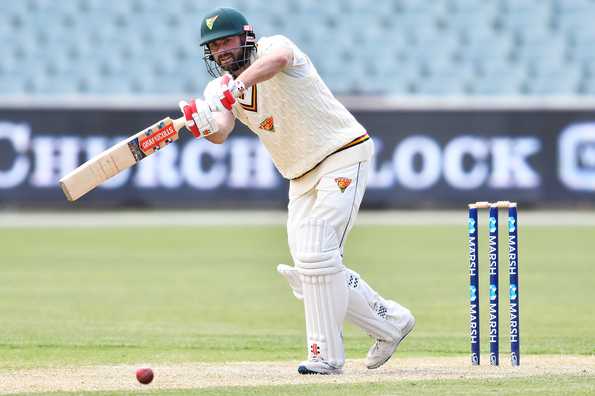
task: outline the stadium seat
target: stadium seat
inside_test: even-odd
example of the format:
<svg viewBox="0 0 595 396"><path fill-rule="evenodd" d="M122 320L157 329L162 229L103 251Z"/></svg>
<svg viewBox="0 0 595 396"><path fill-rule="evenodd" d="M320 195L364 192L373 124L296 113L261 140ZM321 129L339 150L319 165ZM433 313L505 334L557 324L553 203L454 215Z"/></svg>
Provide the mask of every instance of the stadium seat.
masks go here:
<svg viewBox="0 0 595 396"><path fill-rule="evenodd" d="M595 96L595 78L589 78L585 80L584 80L581 87L580 92L580 94L590 96Z"/></svg>
<svg viewBox="0 0 595 396"><path fill-rule="evenodd" d="M554 0L554 5L556 12L563 14L573 13L590 14L595 13L595 3L590 0Z"/></svg>
<svg viewBox="0 0 595 396"><path fill-rule="evenodd" d="M583 72L583 76L587 79L595 79L595 61L591 61L593 62L586 62L584 63L582 68Z"/></svg>
<svg viewBox="0 0 595 396"><path fill-rule="evenodd" d="M407 35L414 35L417 30L425 28L428 29L439 29L438 18L434 15L421 12L411 13L400 13L396 15L391 15L381 16L384 20L383 26L389 31L393 31L397 29Z"/></svg>
<svg viewBox="0 0 595 396"><path fill-rule="evenodd" d="M416 61L412 60L400 61L395 63L392 68L387 68L380 71L379 76L382 80L389 81L387 80L403 81L409 83L418 79L422 77L423 70L421 66Z"/></svg>
<svg viewBox="0 0 595 396"><path fill-rule="evenodd" d="M568 36L568 42L569 46L577 45L582 46L586 46L595 43L595 26L590 27L585 27L582 29L571 32Z"/></svg>
<svg viewBox="0 0 595 396"><path fill-rule="evenodd" d="M155 76L155 75L143 77L135 80L135 86L139 93L150 95L162 95L166 94L173 95L180 95L180 98L186 91L186 80L179 75L169 75L165 75ZM203 92L196 92L195 95L198 96Z"/></svg>
<svg viewBox="0 0 595 396"><path fill-rule="evenodd" d="M399 12L406 13L423 13L435 15L438 15L446 12L447 5L445 1L436 1L430 2L414 0L399 0L401 1L395 2L398 8Z"/></svg>
<svg viewBox="0 0 595 396"><path fill-rule="evenodd" d="M567 68L564 68L564 69L544 75L540 76L539 75L527 82L527 94L532 95L561 96L569 96L578 94L580 91L580 71Z"/></svg>
<svg viewBox="0 0 595 396"><path fill-rule="evenodd" d="M540 30L549 28L552 23L551 16L549 8L540 8L520 10L513 12L501 14L496 18L496 27L501 30L513 33L521 32L530 29L536 29Z"/></svg>
<svg viewBox="0 0 595 396"><path fill-rule="evenodd" d="M558 71L567 68L576 68L580 70L580 65L571 62L564 58L563 59L557 58L544 58L534 61L528 62L527 67L528 77L532 78L538 75L547 75ZM586 68L582 68L584 69L586 74Z"/></svg>
<svg viewBox="0 0 595 396"><path fill-rule="evenodd" d="M315 12L319 7L319 1L317 0L301 0L298 2L288 2L288 9L294 11L298 13L302 12Z"/></svg>
<svg viewBox="0 0 595 396"><path fill-rule="evenodd" d="M578 34L584 30L589 31L593 31L595 28L593 25L593 20L595 17L595 11L593 12L577 13L559 14L554 17L553 24L561 34L567 35L571 37Z"/></svg>
<svg viewBox="0 0 595 396"><path fill-rule="evenodd" d="M440 36L437 36L421 38L411 43L413 44L400 50L401 57L405 59L410 58L414 60L422 67L424 67L432 63L437 59L449 61L454 59L458 46L458 41L455 37L447 35Z"/></svg>
<svg viewBox="0 0 595 396"><path fill-rule="evenodd" d="M484 36L489 35L496 38L496 32L494 31L495 19L496 21L494 14L487 12L481 12L478 14L474 12L463 12L465 11L444 15L443 22L445 29L457 35L463 41L470 41L476 36Z"/></svg>
<svg viewBox="0 0 595 396"><path fill-rule="evenodd" d="M65 95L73 95L80 94L82 89L82 83L78 79L67 73L57 73L49 75L39 75L32 78L30 82L32 91L34 94L47 95L52 95L58 91Z"/></svg>
<svg viewBox="0 0 595 396"><path fill-rule="evenodd" d="M595 61L595 52L593 49L594 43L578 43L573 46L569 48L568 57L573 61L579 63L585 63Z"/></svg>
<svg viewBox="0 0 595 396"><path fill-rule="evenodd" d="M471 84L470 93L475 96L520 96L524 94L523 87L523 83L516 80L505 80L501 81L490 79L479 78Z"/></svg>
<svg viewBox="0 0 595 396"><path fill-rule="evenodd" d="M390 13L393 14L395 10L394 2L387 0L381 0L374 2L373 7L368 0L340 0L338 6L331 8L331 12L337 12L343 15L346 20L353 20L356 18L368 20L380 12Z"/></svg>
<svg viewBox="0 0 595 396"><path fill-rule="evenodd" d="M411 95L413 94L414 86L412 81L408 80L407 80L400 77L396 78L389 78L385 80L377 80L372 82L372 87L376 88L370 93L374 94L375 93L384 95L390 97L397 97Z"/></svg>
<svg viewBox="0 0 595 396"><path fill-rule="evenodd" d="M113 95L122 96L131 95L134 91L134 83L126 77L108 77L98 78L90 76L81 82L82 91L89 94L96 95Z"/></svg>
<svg viewBox="0 0 595 396"><path fill-rule="evenodd" d="M108 17L112 17L117 14L125 15L137 12L139 2L133 1L120 1L90 0L82 0L80 8L85 12L91 13L97 15L102 15Z"/></svg>
<svg viewBox="0 0 595 396"><path fill-rule="evenodd" d="M470 37L471 41L464 43L466 44L458 49L457 58L458 59L463 62L478 62L501 61L505 61L511 58L513 46L510 37L501 35L499 36L493 36L486 35L482 36Z"/></svg>
<svg viewBox="0 0 595 396"><path fill-rule="evenodd" d="M455 76L440 76L432 77L419 79L414 85L414 94L424 96L463 96L468 93L467 86L465 81Z"/></svg>
<svg viewBox="0 0 595 396"><path fill-rule="evenodd" d="M18 95L23 95L32 93L27 87L26 81L21 78L18 74L14 73L7 74L3 73L4 74L0 74L0 97L8 97Z"/></svg>
<svg viewBox="0 0 595 396"><path fill-rule="evenodd" d="M486 2L482 2L474 0L446 0L446 5L448 10L452 13L462 12L489 13L494 13L497 8L498 3L494 1Z"/></svg>
<svg viewBox="0 0 595 396"><path fill-rule="evenodd" d="M530 29L526 29L518 31L512 33L512 38L514 36L515 44L520 45L525 45L533 43L545 41L549 39L554 40L560 39L565 40L565 37L561 35L550 26L542 25L538 25Z"/></svg>
<svg viewBox="0 0 595 396"><path fill-rule="evenodd" d="M548 60L565 59L566 44L564 38L557 36L549 35L545 35L540 37L534 37L530 38L526 37L522 44L518 46L514 49L513 57L518 61L528 63L543 60Z"/></svg>
<svg viewBox="0 0 595 396"><path fill-rule="evenodd" d="M168 2L167 7L163 7L163 3L162 0L144 0L140 1L132 1L133 4L129 7L132 7L135 13L140 14L144 13L155 14L160 13L164 14L167 13L171 13L175 11L182 12L184 11L185 2L180 0L176 1Z"/></svg>
<svg viewBox="0 0 595 396"><path fill-rule="evenodd" d="M502 80L506 83L507 81L511 85L515 86L522 83L526 78L529 72L526 64L520 63L508 62L503 60L501 61L493 61L481 63L477 66L478 76L481 79L491 80L495 81Z"/></svg>
<svg viewBox="0 0 595 396"><path fill-rule="evenodd" d="M515 96L523 94L524 86L524 82L528 73L524 64L512 63L505 60L492 61L483 62L478 65L478 73L475 78L471 81L471 90L472 94L480 96Z"/></svg>
<svg viewBox="0 0 595 396"><path fill-rule="evenodd" d="M420 80L447 78L449 73L459 79L458 83L442 82L458 92L469 87L487 94L517 94L530 85L532 92L542 91L549 95L547 87L538 88L539 77L566 67L583 71L579 79L593 76L595 29L595 1L591 0L441 0L433 2L414 0L379 0L374 3L364 0L331 0L322 3L316 0L268 2L261 0L230 0L225 5L241 9L254 26L258 37L280 33L289 36L308 54L321 73L340 93L379 93L383 91L411 92L417 86L425 92L438 91ZM188 70L206 77L198 46L200 18L214 5L193 0L166 2L159 0L71 0L58 2L54 0L0 0L0 36L5 60L0 61L0 75L14 72L14 61L21 65L20 83L10 83L6 78L4 85L19 92L55 88L58 94L72 92L74 87L68 82L60 89L60 77L69 74L78 78L89 77L82 89L108 93L110 86L120 95L127 88L140 93L166 91L197 86L196 79L179 83L174 81L177 73L183 77ZM490 85L500 67L511 67L511 77L500 87ZM565 93L574 85L573 79L569 84L563 82L555 85ZM161 78L174 88L162 88L152 83ZM156 57L177 60L169 63L153 62ZM117 85L115 79L122 79L124 83Z"/></svg>
<svg viewBox="0 0 595 396"><path fill-rule="evenodd" d="M551 1L535 0L499 0L500 11L509 14L517 13L538 12L546 12L551 10Z"/></svg>
<svg viewBox="0 0 595 396"><path fill-rule="evenodd" d="M423 72L424 76L443 77L447 77L456 78L463 81L468 81L472 79L477 75L478 71L477 65L470 63L463 63L452 61L442 61L440 62L434 62L426 66Z"/></svg>
<svg viewBox="0 0 595 396"><path fill-rule="evenodd" d="M9 16L14 15L19 15L24 14L30 12L30 4L25 1L0 1L0 14Z"/></svg>

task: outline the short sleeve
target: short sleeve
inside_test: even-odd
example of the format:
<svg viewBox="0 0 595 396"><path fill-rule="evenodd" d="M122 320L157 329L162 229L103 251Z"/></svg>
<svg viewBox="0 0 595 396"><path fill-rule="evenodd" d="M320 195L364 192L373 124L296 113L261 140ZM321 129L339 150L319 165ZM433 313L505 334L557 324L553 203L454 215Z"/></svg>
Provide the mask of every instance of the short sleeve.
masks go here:
<svg viewBox="0 0 595 396"><path fill-rule="evenodd" d="M288 75L296 77L305 76L311 72L312 66L308 58L291 40L284 36L280 35L276 35L274 36L262 38L258 43L258 57L265 56L273 52L279 48L285 48L290 50L293 55L293 62L283 72Z"/></svg>

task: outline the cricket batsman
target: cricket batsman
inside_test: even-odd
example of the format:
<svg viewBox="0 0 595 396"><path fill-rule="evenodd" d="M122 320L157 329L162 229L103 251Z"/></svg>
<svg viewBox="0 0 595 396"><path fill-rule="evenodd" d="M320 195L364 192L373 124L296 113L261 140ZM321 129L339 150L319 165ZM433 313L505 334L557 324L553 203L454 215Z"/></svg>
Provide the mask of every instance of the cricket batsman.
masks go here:
<svg viewBox="0 0 595 396"><path fill-rule="evenodd" d="M379 295L359 275L344 265L343 251L347 236L355 221L366 187L369 164L374 152L373 142L366 130L332 94L307 56L289 38L279 35L257 39L252 27L240 12L231 8L219 8L205 16L201 24L201 43L208 72L215 78L204 89L204 100L180 101L180 107L186 119L186 126L197 136L204 136L212 143L221 144L230 136L237 119L254 132L269 152L277 169L290 182L287 229L289 249L295 266L279 265L277 269L288 281L294 295L304 302L307 340L307 359L298 365L299 374L340 374L345 361L342 331L345 319L358 326L375 340L368 353L366 364L369 369L379 368L392 356L399 344L415 326L415 318L408 309ZM211 111L222 98L228 110Z"/></svg>

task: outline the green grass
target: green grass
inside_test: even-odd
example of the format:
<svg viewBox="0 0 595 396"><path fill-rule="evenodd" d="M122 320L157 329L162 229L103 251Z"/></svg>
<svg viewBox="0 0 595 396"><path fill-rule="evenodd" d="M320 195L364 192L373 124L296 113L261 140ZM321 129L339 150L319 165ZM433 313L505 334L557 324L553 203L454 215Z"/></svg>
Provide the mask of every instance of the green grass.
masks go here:
<svg viewBox="0 0 595 396"><path fill-rule="evenodd" d="M592 395L595 390L595 377L562 376L542 377L503 379L419 381L409 381L375 384L334 384L320 385L316 384L288 386L246 387L159 391L155 392L89 392L84 395L118 396L143 394L148 395L162 394L169 396L195 395L200 396L266 396L270 395L299 396L334 396L355 395L378 396L405 395L426 395L433 396L437 394L462 395L536 395L543 396L547 395L558 396L563 388L563 394L568 396L581 395ZM54 392L35 395L60 396L72 396L78 393Z"/></svg>
<svg viewBox="0 0 595 396"><path fill-rule="evenodd" d="M286 283L275 271L276 264L289 261L284 227L180 227L113 229L0 229L0 369L73 365L155 362L274 360L301 360L304 355L303 307L292 295ZM354 228L346 247L345 262L383 294L411 308L418 320L416 331L398 351L404 356L457 355L468 354L468 272L466 229L464 223L459 227L370 226ZM520 229L520 285L522 354L595 354L595 313L592 263L595 256L594 227L526 227ZM357 329L346 326L346 353L349 358L364 357L370 340ZM507 261L501 260L501 349L507 351ZM482 240L480 296L485 303L487 288L486 242ZM395 392L423 391L425 382L394 385ZM390 394L392 388L370 387L370 394ZM481 332L487 335L487 321L484 313ZM435 383L435 392L453 381ZM474 381L459 381L462 390ZM487 341L483 336L483 350L487 352ZM332 386L320 386L332 393Z"/></svg>

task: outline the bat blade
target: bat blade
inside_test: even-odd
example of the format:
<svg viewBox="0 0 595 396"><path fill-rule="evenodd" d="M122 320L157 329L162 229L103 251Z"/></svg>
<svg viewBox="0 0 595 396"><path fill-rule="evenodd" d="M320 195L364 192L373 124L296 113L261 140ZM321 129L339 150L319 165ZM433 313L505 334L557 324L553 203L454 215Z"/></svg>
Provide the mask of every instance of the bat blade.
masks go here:
<svg viewBox="0 0 595 396"><path fill-rule="evenodd" d="M68 200L75 201L96 187L150 155L178 139L180 129L186 124L183 117L173 120L167 117L142 131L118 143L94 157L60 179L59 184Z"/></svg>

